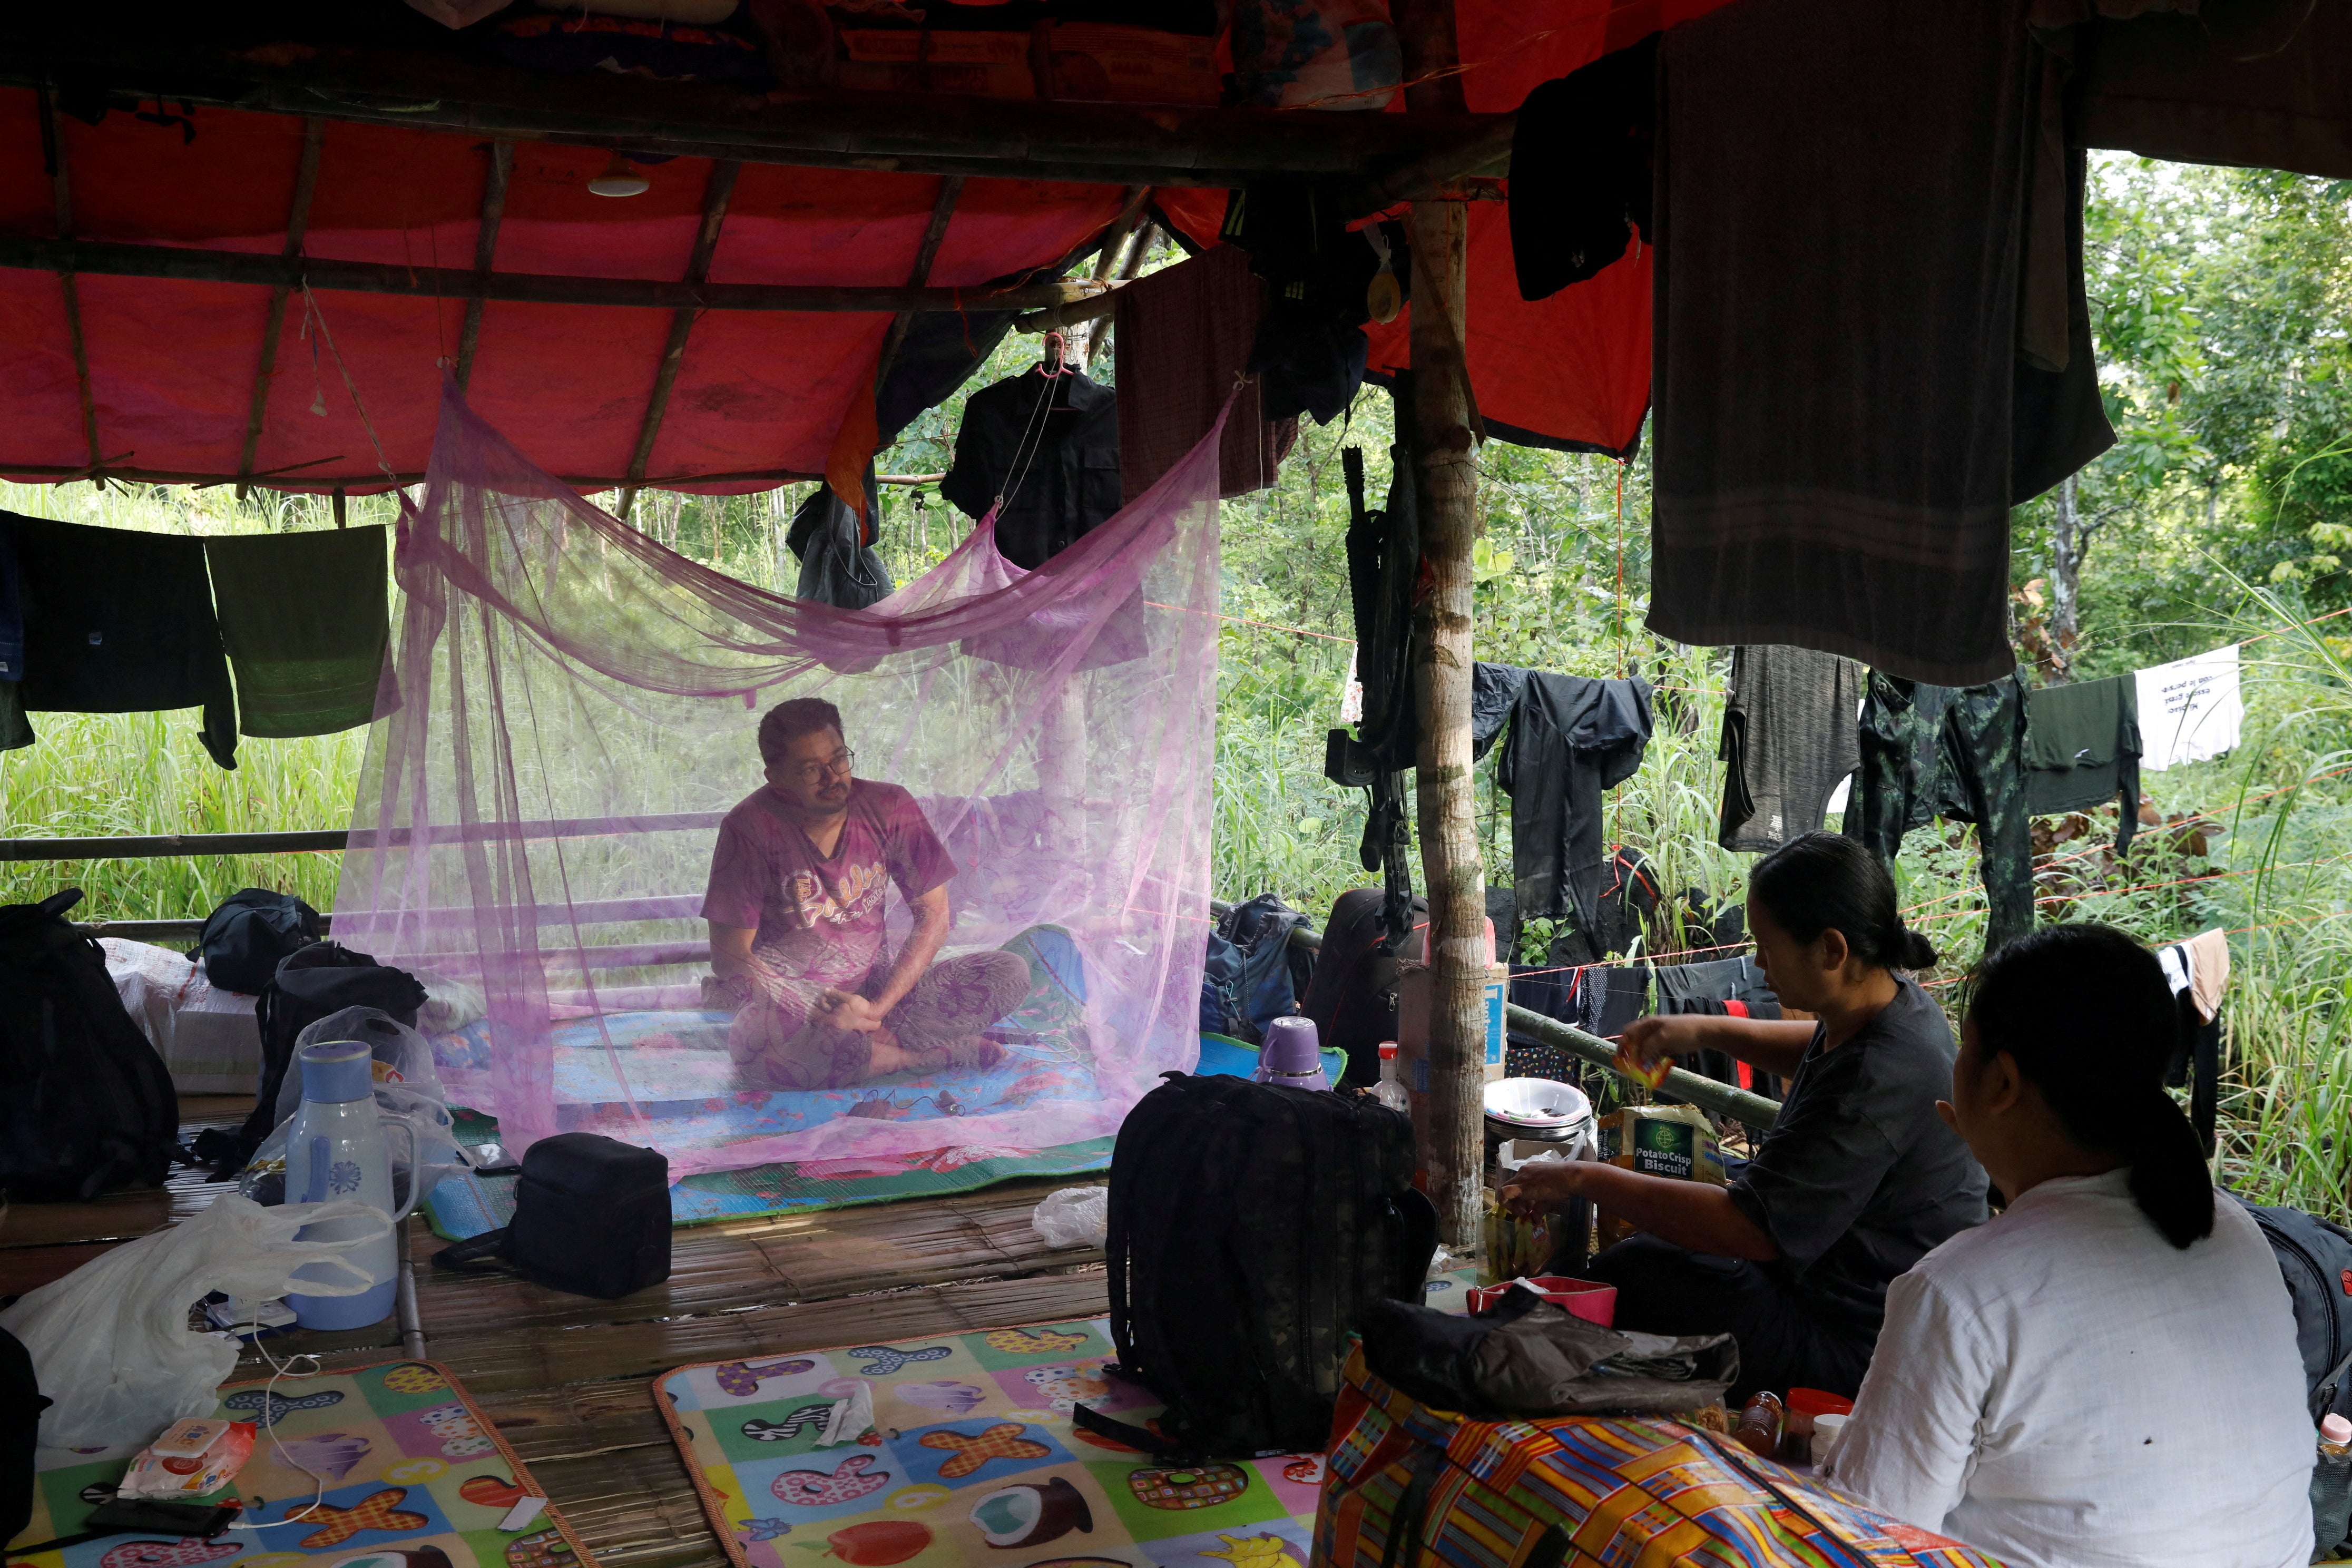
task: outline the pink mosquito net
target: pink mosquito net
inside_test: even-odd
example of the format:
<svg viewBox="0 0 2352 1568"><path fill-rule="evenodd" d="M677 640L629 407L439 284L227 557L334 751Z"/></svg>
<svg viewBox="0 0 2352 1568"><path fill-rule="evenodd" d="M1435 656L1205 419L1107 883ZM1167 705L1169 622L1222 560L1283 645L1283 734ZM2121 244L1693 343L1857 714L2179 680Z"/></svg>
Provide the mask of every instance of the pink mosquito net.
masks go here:
<svg viewBox="0 0 2352 1568"><path fill-rule="evenodd" d="M866 611L847 611L760 591L677 554L572 493L470 412L454 387L446 390L422 505L403 518L395 572L404 600L334 908L337 941L480 994L486 1016L435 1037L452 1100L496 1115L512 1148L560 1131L588 1129L663 1150L677 1173L940 1149L1026 1151L1106 1136L1161 1071L1192 1066L1206 920L1216 649L1218 444L1222 425L1137 501L1033 573L1004 561L985 521L942 563ZM949 1065L822 1087L782 1087L749 1068L724 997L707 1006L703 896L720 819L763 784L757 723L780 700L815 695L838 706L857 777L904 786L952 859L946 960L982 952L1008 1009ZM887 894L886 963L910 927L903 893Z"/></svg>

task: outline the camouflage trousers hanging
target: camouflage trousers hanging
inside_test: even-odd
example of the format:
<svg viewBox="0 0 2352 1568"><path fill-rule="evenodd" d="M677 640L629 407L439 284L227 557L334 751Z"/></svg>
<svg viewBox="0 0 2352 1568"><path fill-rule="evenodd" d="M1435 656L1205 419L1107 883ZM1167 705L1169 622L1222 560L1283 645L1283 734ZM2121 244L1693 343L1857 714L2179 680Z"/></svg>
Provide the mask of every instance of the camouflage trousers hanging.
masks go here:
<svg viewBox="0 0 2352 1568"><path fill-rule="evenodd" d="M2024 688L2014 675L1966 689L1919 684L1873 670L1860 723L1861 758L1845 817L1845 831L1891 864L1906 832L1939 817L1976 825L1990 916L1985 951L1989 953L2032 931L2035 912L2029 815L2026 805L2027 710Z"/></svg>

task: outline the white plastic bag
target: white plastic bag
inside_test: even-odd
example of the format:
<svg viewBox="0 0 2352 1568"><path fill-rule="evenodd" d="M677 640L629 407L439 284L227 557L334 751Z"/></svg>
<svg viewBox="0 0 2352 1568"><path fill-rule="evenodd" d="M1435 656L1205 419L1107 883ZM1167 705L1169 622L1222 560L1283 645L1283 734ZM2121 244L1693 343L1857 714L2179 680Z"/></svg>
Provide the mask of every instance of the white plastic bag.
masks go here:
<svg viewBox="0 0 2352 1568"><path fill-rule="evenodd" d="M41 1389L54 1402L39 1419L42 1446L92 1448L146 1443L173 1420L213 1414L219 1386L237 1363L237 1346L228 1340L188 1329L191 1306L215 1291L247 1300L281 1297L299 1268L319 1262L349 1279L304 1279L306 1294L356 1295L376 1282L341 1255L392 1227L384 1211L352 1201L267 1208L226 1193L186 1221L115 1248L24 1297L0 1315L0 1325L26 1344ZM375 1221L347 1241L307 1242L293 1239L304 1226L317 1222Z"/></svg>
<svg viewBox="0 0 2352 1568"><path fill-rule="evenodd" d="M1103 1186L1064 1188L1047 1195L1033 1212L1032 1227L1050 1247L1104 1246L1108 1232L1108 1190Z"/></svg>

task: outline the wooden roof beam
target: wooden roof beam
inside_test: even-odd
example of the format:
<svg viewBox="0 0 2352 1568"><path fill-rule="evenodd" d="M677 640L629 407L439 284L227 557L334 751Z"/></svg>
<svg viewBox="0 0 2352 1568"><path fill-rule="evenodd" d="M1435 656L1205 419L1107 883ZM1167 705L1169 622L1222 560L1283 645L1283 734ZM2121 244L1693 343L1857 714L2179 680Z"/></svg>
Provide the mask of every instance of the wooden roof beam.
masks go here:
<svg viewBox="0 0 2352 1568"><path fill-rule="evenodd" d="M479 216L474 271L478 279L490 277L514 157L513 143L501 141L491 144ZM478 342L485 297L468 299L463 321L454 376L461 393L467 388Z"/></svg>
<svg viewBox="0 0 2352 1568"><path fill-rule="evenodd" d="M609 308L807 312L891 312L901 310L1034 310L1090 297L1107 286L1087 281L1029 283L995 291L919 287L739 284L579 277L530 273L478 274L465 270L149 246L0 236L0 267L100 275L176 279L246 285L462 300L493 300Z"/></svg>
<svg viewBox="0 0 2352 1568"><path fill-rule="evenodd" d="M291 286L283 282L272 289L237 471L236 499L243 500L249 492L252 469L266 419L284 320L291 291ZM307 121L289 212L282 259L291 262L300 256L320 159L324 121L315 117Z"/></svg>
<svg viewBox="0 0 2352 1568"><path fill-rule="evenodd" d="M1509 116L1464 113L1330 113L845 91L753 94L728 87L653 82L613 74L552 77L452 55L284 42L239 49L65 18L0 24L0 83L34 86L60 68L123 92L254 110L449 132L505 141L539 141L763 163L1126 184L1229 187L1275 174L1356 178L1364 211L1420 192L1397 184L1400 169L1431 183L1493 170L1496 148L1507 158Z"/></svg>
<svg viewBox="0 0 2352 1568"><path fill-rule="evenodd" d="M626 520L646 471L698 310L690 306L676 309L627 473L627 480L619 494L615 514ZM698 237L687 267L686 283L698 286L707 280L728 207L741 165L731 161L713 164L706 189Z"/></svg>

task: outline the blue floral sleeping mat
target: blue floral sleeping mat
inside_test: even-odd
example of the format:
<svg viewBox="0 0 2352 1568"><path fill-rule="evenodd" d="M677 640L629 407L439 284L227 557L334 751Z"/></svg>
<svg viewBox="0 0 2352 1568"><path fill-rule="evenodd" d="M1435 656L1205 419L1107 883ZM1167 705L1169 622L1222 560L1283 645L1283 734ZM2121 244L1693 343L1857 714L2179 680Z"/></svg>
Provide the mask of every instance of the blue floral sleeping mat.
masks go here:
<svg viewBox="0 0 2352 1568"><path fill-rule="evenodd" d="M601 1124L604 1108L631 1105L663 1124L665 1138L708 1145L807 1131L845 1116L902 1121L1003 1114L1024 1110L1043 1099L1099 1100L1090 1061L1056 1032L1036 1033L1006 1044L1004 1060L993 1068L882 1077L851 1088L799 1091L740 1089L727 1044L729 1015L703 1010L620 1013L558 1024L554 1029L554 1088L561 1122L567 1127ZM486 1021L434 1039L436 1067L459 1080L490 1069L491 1050Z"/></svg>

